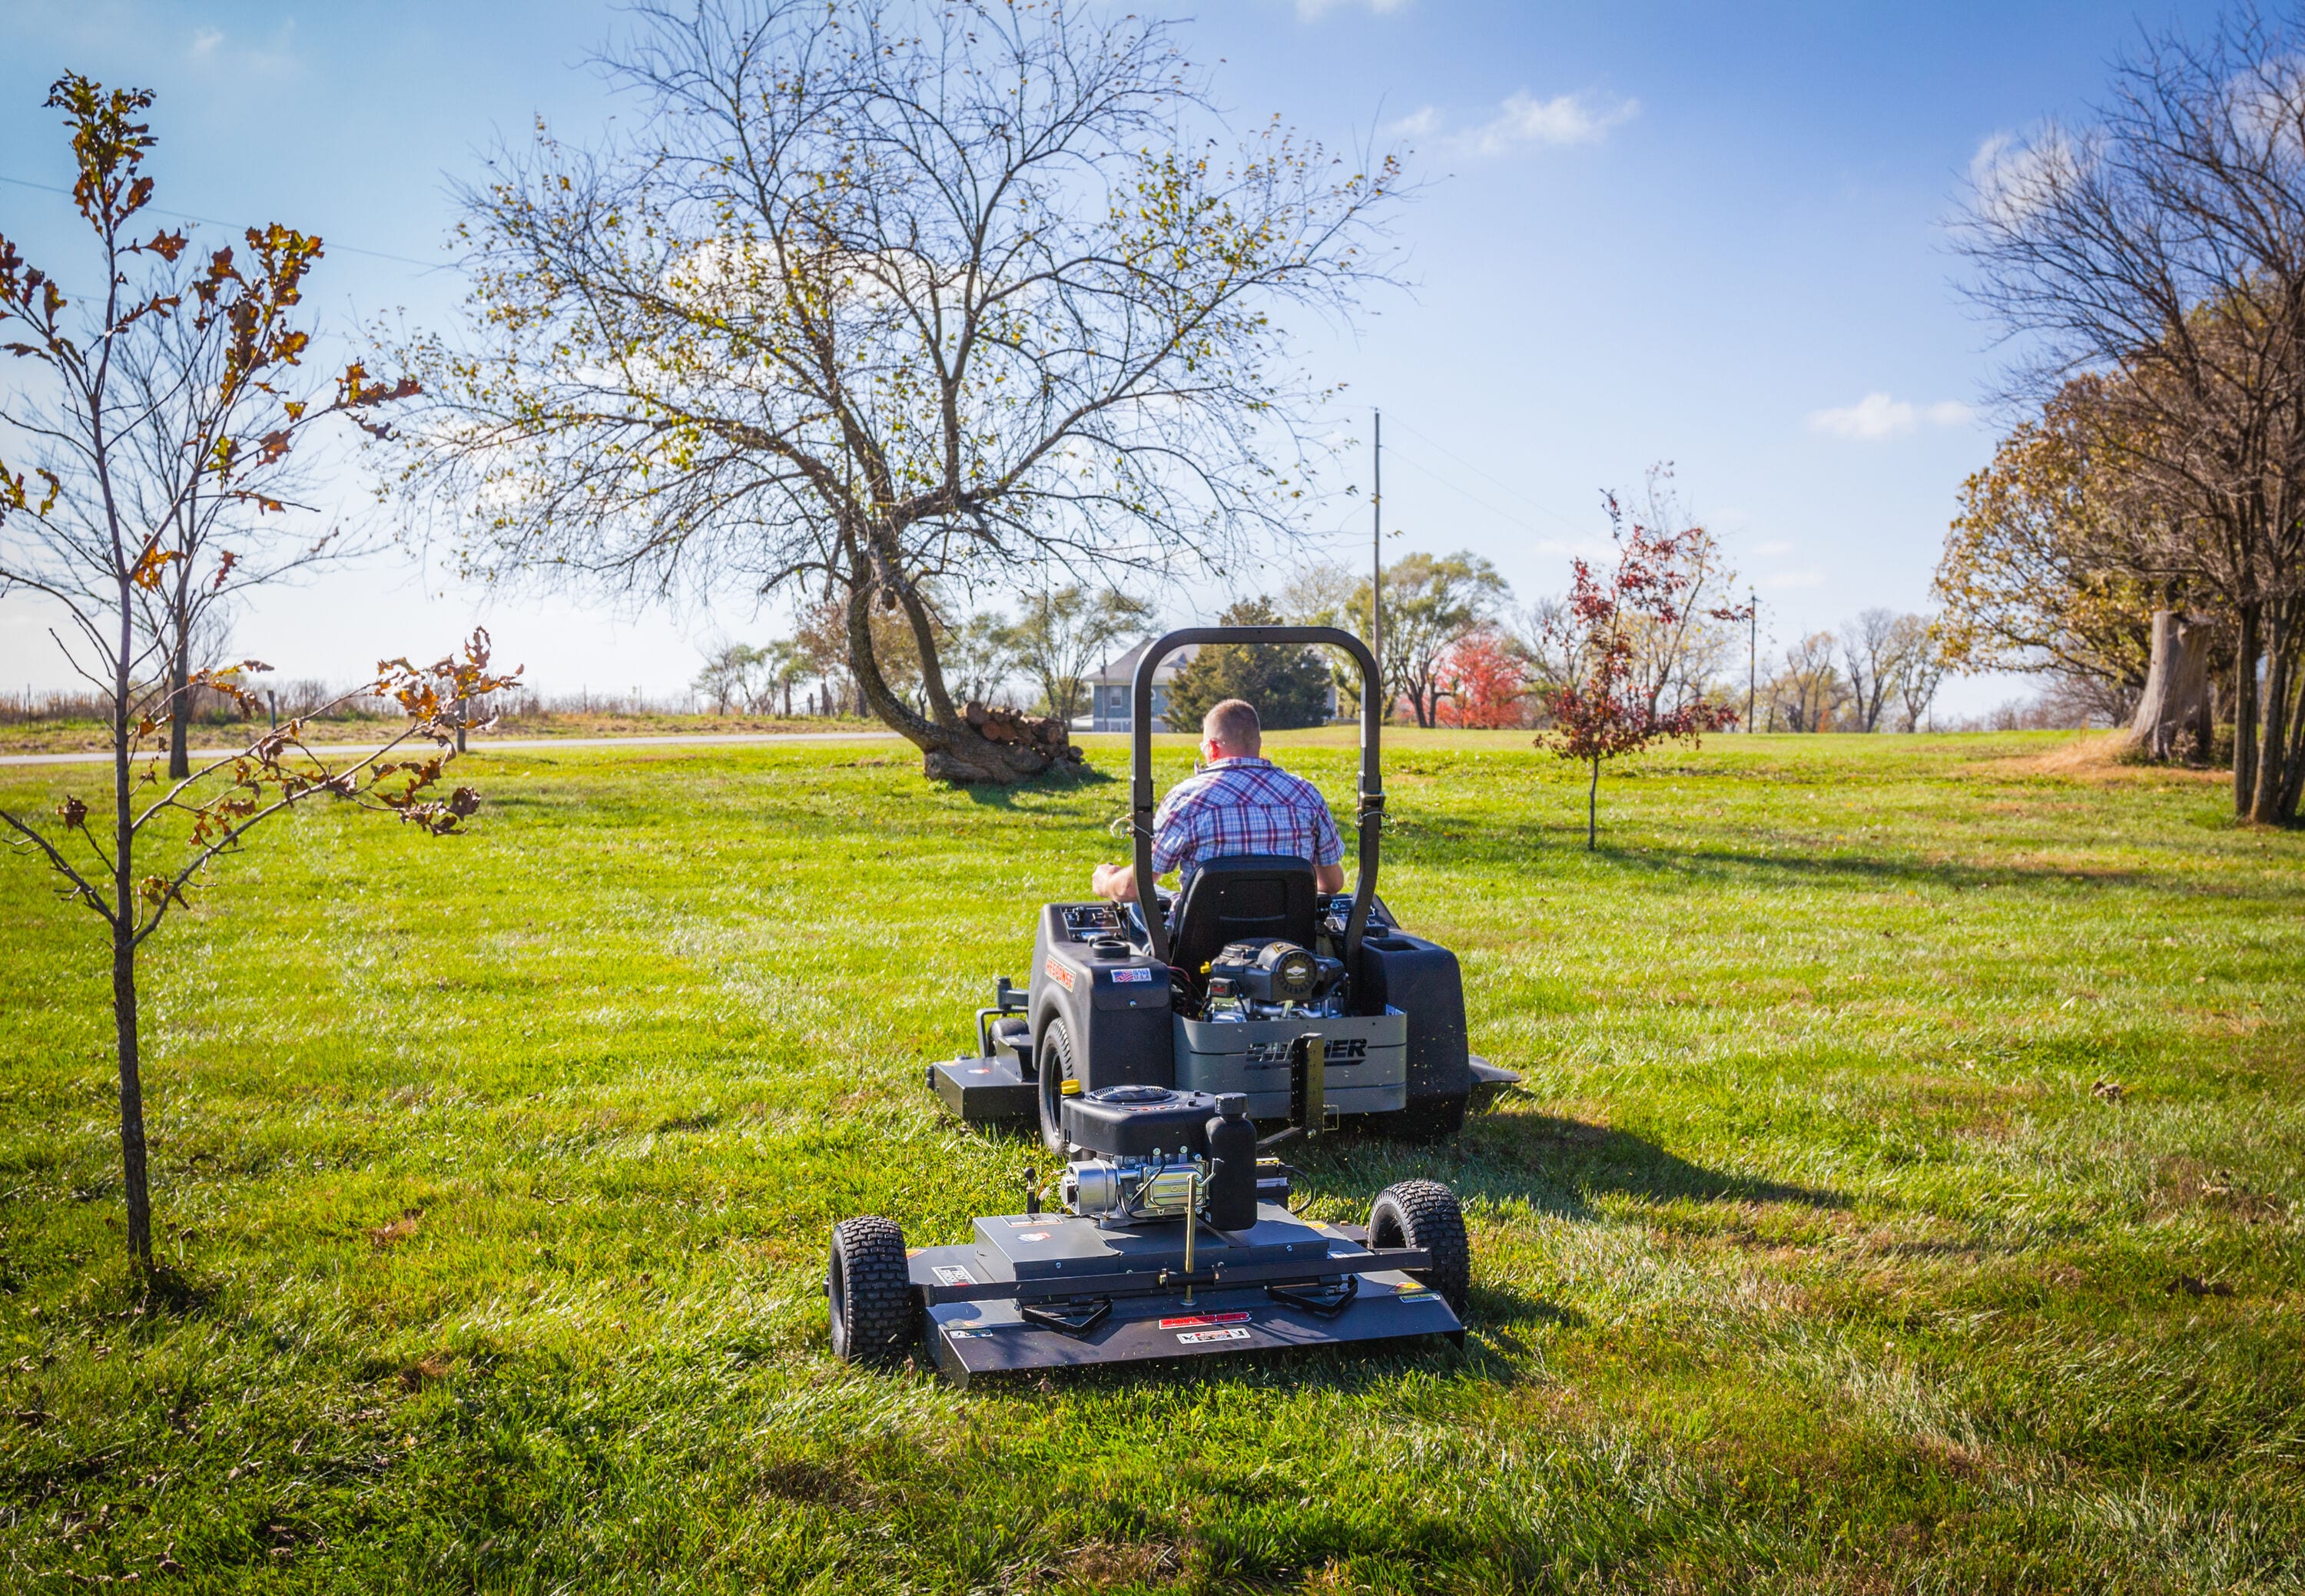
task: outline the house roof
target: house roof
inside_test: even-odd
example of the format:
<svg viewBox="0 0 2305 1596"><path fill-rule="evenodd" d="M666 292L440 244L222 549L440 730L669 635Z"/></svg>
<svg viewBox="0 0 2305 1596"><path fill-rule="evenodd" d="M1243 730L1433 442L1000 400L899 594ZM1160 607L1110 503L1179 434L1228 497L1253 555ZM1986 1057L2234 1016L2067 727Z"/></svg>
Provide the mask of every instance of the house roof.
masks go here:
<svg viewBox="0 0 2305 1596"><path fill-rule="evenodd" d="M1156 639L1145 637L1084 679L1090 686L1127 686L1133 683L1137 666L1143 653ZM1187 645L1175 651L1155 670L1154 684L1163 686L1171 682L1178 672L1197 652L1197 645Z"/></svg>

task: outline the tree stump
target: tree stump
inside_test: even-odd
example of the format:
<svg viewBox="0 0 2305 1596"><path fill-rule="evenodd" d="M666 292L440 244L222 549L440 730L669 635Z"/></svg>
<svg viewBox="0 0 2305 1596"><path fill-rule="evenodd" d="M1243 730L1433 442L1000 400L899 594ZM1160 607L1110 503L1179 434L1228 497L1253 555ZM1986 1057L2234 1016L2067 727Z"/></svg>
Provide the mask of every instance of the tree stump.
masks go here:
<svg viewBox="0 0 2305 1596"><path fill-rule="evenodd" d="M1010 784L1042 774L1055 766L1081 764L1081 751L1070 743L1068 725L1056 717L1033 717L974 701L965 704L956 725L932 728L933 742L923 742L923 772L930 779L961 784Z"/></svg>

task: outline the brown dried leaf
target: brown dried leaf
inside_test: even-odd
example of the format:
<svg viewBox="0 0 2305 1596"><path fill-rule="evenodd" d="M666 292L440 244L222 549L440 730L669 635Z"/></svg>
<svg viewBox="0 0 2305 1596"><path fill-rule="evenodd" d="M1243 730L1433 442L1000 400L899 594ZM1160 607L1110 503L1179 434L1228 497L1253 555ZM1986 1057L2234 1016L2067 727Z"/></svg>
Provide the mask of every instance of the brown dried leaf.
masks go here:
<svg viewBox="0 0 2305 1596"><path fill-rule="evenodd" d="M409 1209L398 1219L387 1225L370 1230L368 1235L373 1246L379 1250L388 1249L417 1233L421 1209Z"/></svg>

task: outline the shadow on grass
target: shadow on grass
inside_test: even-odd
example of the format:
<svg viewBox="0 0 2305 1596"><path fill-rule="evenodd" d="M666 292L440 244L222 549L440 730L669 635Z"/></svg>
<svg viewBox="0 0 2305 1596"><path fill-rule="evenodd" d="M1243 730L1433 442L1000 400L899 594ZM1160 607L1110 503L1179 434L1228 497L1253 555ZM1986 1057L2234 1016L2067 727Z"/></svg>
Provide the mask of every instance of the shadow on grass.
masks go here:
<svg viewBox="0 0 2305 1596"><path fill-rule="evenodd" d="M1420 1176L1442 1180L1461 1199L1521 1203L1554 1216L1579 1221L1598 1217L1597 1199L1617 1194L1651 1202L1792 1203L1816 1208L1845 1208L1850 1199L1835 1192L1719 1172L1689 1162L1631 1132L1543 1114L1493 1113L1473 1116L1455 1141L1422 1146L1364 1136L1335 1138L1291 1159L1310 1177L1306 1188L1323 1196L1355 1196L1365 1200L1393 1182Z"/></svg>
<svg viewBox="0 0 2305 1596"><path fill-rule="evenodd" d="M1092 765L1057 764L1035 778L1008 785L951 783L950 789L967 797L971 802L983 808L1013 810L1020 794L1065 792L1114 784L1120 779Z"/></svg>
<svg viewBox="0 0 2305 1596"><path fill-rule="evenodd" d="M2248 896L2248 888L2223 884L2207 886L2180 873L1995 863L1981 865L1923 858L1819 852L1804 838L1771 836L1765 841L1784 851L1762 852L1717 845L1625 845L1603 838L1597 849L1586 849L1581 827L1568 828L1529 822L1501 824L1489 820L1477 828L1425 825L1411 832L1419 857L1410 867L1457 866L1501 858L1564 862L1588 860L1718 885L1786 883L1935 885L1957 891L2046 883L2103 889L2139 887L2190 895Z"/></svg>
<svg viewBox="0 0 2305 1596"><path fill-rule="evenodd" d="M1845 1209L1850 1199L1836 1192L1712 1170L1675 1156L1652 1141L1625 1131L1544 1114L1493 1114L1470 1121L1459 1144L1459 1195L1518 1199L1569 1218L1591 1217L1594 1199L1606 1195L1628 1196L1650 1202L1788 1203L1819 1208Z"/></svg>

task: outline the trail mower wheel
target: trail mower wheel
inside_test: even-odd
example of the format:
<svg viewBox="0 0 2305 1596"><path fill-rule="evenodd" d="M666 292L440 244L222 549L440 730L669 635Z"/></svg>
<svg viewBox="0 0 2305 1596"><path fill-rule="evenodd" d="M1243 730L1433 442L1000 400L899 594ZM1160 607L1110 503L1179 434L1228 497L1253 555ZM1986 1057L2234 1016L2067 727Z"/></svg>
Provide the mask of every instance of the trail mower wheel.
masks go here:
<svg viewBox="0 0 2305 1596"><path fill-rule="evenodd" d="M1060 1018L1050 1018L1035 1049L1040 1126L1045 1148L1060 1157L1068 1151L1062 1126L1063 1084L1076 1076L1073 1042L1066 1021Z"/></svg>
<svg viewBox="0 0 2305 1596"><path fill-rule="evenodd" d="M1433 1261L1430 1267L1411 1274L1439 1294L1460 1319L1465 1315L1469 1289L1469 1245L1459 1204L1448 1187L1432 1180L1414 1179L1391 1185L1380 1193L1373 1205L1368 1224L1368 1240L1370 1247L1407 1247L1427 1250Z"/></svg>
<svg viewBox="0 0 2305 1596"><path fill-rule="evenodd" d="M846 1219L834 1228L827 1276L832 1348L842 1361L886 1368L901 1363L919 1335L920 1306L909 1281L906 1248L899 1226L877 1216Z"/></svg>

